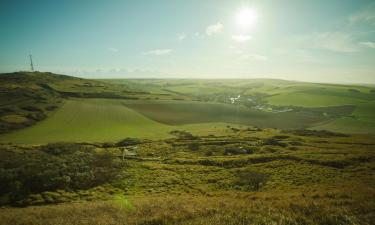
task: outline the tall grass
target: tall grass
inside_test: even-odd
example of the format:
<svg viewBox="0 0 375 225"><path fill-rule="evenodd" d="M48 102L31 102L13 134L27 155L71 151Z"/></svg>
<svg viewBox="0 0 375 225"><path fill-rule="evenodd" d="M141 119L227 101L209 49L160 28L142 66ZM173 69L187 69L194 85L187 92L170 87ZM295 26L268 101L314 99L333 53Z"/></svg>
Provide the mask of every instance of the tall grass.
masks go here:
<svg viewBox="0 0 375 225"><path fill-rule="evenodd" d="M226 225L261 224L297 224L319 224L323 225L334 224L371 224L374 218L367 208L367 215L364 210L368 205L355 204L355 208L365 214L354 215L353 208L347 208L345 204L338 199L334 201L316 200L295 195L273 196L260 193L254 195L218 197L194 196L190 195L165 197L161 196L149 197L132 197L133 206L125 197L119 197L113 201L81 203L74 203L49 206L14 209L0 209L0 225L10 224L17 225L26 224L35 225L39 224L48 225L121 225L161 225L178 224L201 225L205 224Z"/></svg>

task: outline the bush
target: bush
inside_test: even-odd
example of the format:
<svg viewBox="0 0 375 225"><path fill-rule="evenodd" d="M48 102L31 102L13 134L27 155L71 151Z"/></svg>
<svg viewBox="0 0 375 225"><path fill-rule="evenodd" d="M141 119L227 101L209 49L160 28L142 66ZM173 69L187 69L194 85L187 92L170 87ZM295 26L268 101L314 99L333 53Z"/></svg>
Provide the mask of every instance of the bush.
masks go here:
<svg viewBox="0 0 375 225"><path fill-rule="evenodd" d="M349 137L349 135L335 132L333 132L325 130L310 130L300 129L302 130L297 130L289 131L292 133L296 135L302 136L306 136L323 137Z"/></svg>
<svg viewBox="0 0 375 225"><path fill-rule="evenodd" d="M55 143L49 144L42 146L40 150L46 153L53 155L70 154L77 151L83 151L87 149L83 146L78 144L71 143L67 143L61 142L59 143Z"/></svg>
<svg viewBox="0 0 375 225"><path fill-rule="evenodd" d="M270 145L283 147L287 147L289 145L286 143L280 142L279 140L272 138L268 138L270 139L267 139L263 142L265 146L266 145Z"/></svg>
<svg viewBox="0 0 375 225"><path fill-rule="evenodd" d="M188 144L188 149L192 151L198 151L200 147L200 144L196 142L195 142Z"/></svg>
<svg viewBox="0 0 375 225"><path fill-rule="evenodd" d="M267 181L268 179L268 175L262 173L251 171L240 171L242 172L238 172L237 177L236 185L242 186L243 187L247 190L256 191L260 189Z"/></svg>
<svg viewBox="0 0 375 225"><path fill-rule="evenodd" d="M116 143L116 146L119 147L124 147L128 146L135 145L143 143L143 141L139 139L133 138L126 138Z"/></svg>
<svg viewBox="0 0 375 225"><path fill-rule="evenodd" d="M23 109L27 111L36 112L40 112L44 111L40 108L33 106L29 105L31 106L26 106L20 107Z"/></svg>
<svg viewBox="0 0 375 225"><path fill-rule="evenodd" d="M224 155L231 155L246 154L251 154L254 152L250 149L246 149L234 147L229 147L231 148L226 148L224 151Z"/></svg>
<svg viewBox="0 0 375 225"><path fill-rule="evenodd" d="M26 151L0 151L0 187L0 198L2 204L29 204L21 200L32 194L39 194L47 191L65 190L70 191L91 188L111 181L119 174L121 167L120 160L108 152L102 153L95 152L93 148L82 146L75 144L58 143L43 146L39 149L30 149ZM33 200L29 202L39 202L39 200Z"/></svg>
<svg viewBox="0 0 375 225"><path fill-rule="evenodd" d="M192 140L198 139L198 137L194 136L189 132L188 131L172 130L174 131L170 131L169 133L175 136L179 139Z"/></svg>

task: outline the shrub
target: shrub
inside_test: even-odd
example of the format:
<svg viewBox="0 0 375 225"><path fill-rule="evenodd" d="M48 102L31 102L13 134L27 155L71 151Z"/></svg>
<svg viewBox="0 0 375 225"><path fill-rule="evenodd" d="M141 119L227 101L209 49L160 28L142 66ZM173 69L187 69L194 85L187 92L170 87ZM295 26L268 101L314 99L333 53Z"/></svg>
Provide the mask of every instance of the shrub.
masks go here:
<svg viewBox="0 0 375 225"><path fill-rule="evenodd" d="M116 146L119 147L123 147L127 146L136 145L142 143L143 143L143 141L139 139L133 138L126 138L116 143Z"/></svg>
<svg viewBox="0 0 375 225"><path fill-rule="evenodd" d="M289 131L292 133L296 135L302 136L306 136L323 137L349 137L349 135L335 132L324 130L310 130L300 129L302 130L297 130Z"/></svg>
<svg viewBox="0 0 375 225"><path fill-rule="evenodd" d="M298 141L290 141L289 144L293 146L301 146L304 144Z"/></svg>
<svg viewBox="0 0 375 225"><path fill-rule="evenodd" d="M78 144L61 142L59 143L53 143L45 145L41 147L41 151L42 151L49 154L54 155L69 154L75 152L75 151L86 150L86 148L85 147Z"/></svg>
<svg viewBox="0 0 375 225"><path fill-rule="evenodd" d="M179 139L194 140L199 138L195 136L194 136L189 132L188 131L172 130L174 131L170 131L169 133L175 136Z"/></svg>
<svg viewBox="0 0 375 225"><path fill-rule="evenodd" d="M85 189L91 188L112 181L119 173L122 166L121 161L113 155L107 152L104 153L93 151L93 149L75 144L59 143L42 146L40 149L30 149L26 151L0 151L0 187L0 198L2 204L29 204L39 203L39 200L21 201L31 194L39 194L44 192L60 190L68 190L66 191ZM47 201L52 201L49 197Z"/></svg>
<svg viewBox="0 0 375 225"><path fill-rule="evenodd" d="M247 190L256 191L260 189L267 181L268 179L268 175L261 173L253 171L239 171L237 175L237 180L235 184L243 187Z"/></svg>
<svg viewBox="0 0 375 225"><path fill-rule="evenodd" d="M231 148L227 148L224 150L224 154L227 155L231 155L246 154L250 154L254 152L250 149L246 149L234 147L229 147Z"/></svg>
<svg viewBox="0 0 375 225"><path fill-rule="evenodd" d="M280 142L279 140L272 138L270 138L263 141L264 145L270 145L283 147L287 147L289 145L286 143Z"/></svg>
<svg viewBox="0 0 375 225"><path fill-rule="evenodd" d="M23 109L27 111L36 112L40 112L44 111L40 108L33 106L29 105L31 106L26 106L20 107Z"/></svg>
<svg viewBox="0 0 375 225"><path fill-rule="evenodd" d="M198 151L200 147L200 144L196 142L195 142L188 144L188 149L192 151Z"/></svg>

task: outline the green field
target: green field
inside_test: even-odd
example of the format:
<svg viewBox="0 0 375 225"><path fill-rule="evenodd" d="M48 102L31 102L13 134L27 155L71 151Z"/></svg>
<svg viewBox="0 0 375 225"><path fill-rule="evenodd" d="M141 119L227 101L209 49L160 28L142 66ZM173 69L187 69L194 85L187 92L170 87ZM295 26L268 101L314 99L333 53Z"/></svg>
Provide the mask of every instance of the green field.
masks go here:
<svg viewBox="0 0 375 225"><path fill-rule="evenodd" d="M278 93L268 98L267 99L270 104L277 105L290 105L306 107L319 107L326 106L349 105L355 105L368 102L369 101L374 100L375 96L369 93L369 90L363 87L362 89L347 87L337 87L333 86L323 87L316 87L312 86L312 89L302 90L292 90L288 92L284 92ZM363 92L359 91L364 88Z"/></svg>
<svg viewBox="0 0 375 225"><path fill-rule="evenodd" d="M206 103L194 101L168 100L127 100L105 99L69 99L58 109L50 114L48 118L33 126L0 136L0 142L27 143L43 143L65 141L115 141L127 137L157 139L170 137L169 132L173 130L186 130L194 133L203 134L217 133L222 128L229 124L233 126L237 125L256 126L264 128L271 127L289 129L307 127L312 124L320 122L325 119L318 113L314 114L306 113L286 113L278 114L249 109L240 105L231 105L220 103Z"/></svg>
<svg viewBox="0 0 375 225"><path fill-rule="evenodd" d="M342 132L351 133L375 133L375 103L366 103L364 104L360 104L352 114L350 117L340 118L324 124L314 127L314 129L323 129Z"/></svg>
<svg viewBox="0 0 375 225"><path fill-rule="evenodd" d="M194 124L189 124L191 121L186 120L184 124L176 125L170 125L158 122L147 117L129 107L124 106L132 101L107 99L70 99L65 102L62 107L51 114L48 118L33 126L6 134L0 136L0 142L25 143L34 143L38 144L52 142L81 142L85 141L90 142L115 141L128 137L155 139L160 139L172 137L169 132L176 129L187 130L197 134L205 135L224 132L227 125L236 126L236 125L213 119L210 121L195 121ZM165 104L159 104L149 110L154 110L160 107L165 107ZM180 123L186 117L177 114ZM176 113L172 111L164 111L164 114L171 114ZM197 115L193 114L189 117Z"/></svg>
<svg viewBox="0 0 375 225"><path fill-rule="evenodd" d="M107 141L118 140L125 137L141 136L147 138L159 138L168 137L167 131L171 129L169 126L156 122L145 117L135 111L123 106L122 101L101 99L74 99L67 100L61 108L54 112L46 119L34 126L30 127L7 134L0 137L0 141L5 142L42 143L61 141Z"/></svg>
<svg viewBox="0 0 375 225"><path fill-rule="evenodd" d="M237 124L257 126L265 128L270 127L289 129L296 128L302 128L321 121L325 119L320 115L316 115L302 112L298 113L273 113L250 109L241 105L228 104L209 102L185 101L170 101L127 101L126 105L134 109L148 117L160 122L173 125L178 125L194 123L219 122L224 122Z"/></svg>

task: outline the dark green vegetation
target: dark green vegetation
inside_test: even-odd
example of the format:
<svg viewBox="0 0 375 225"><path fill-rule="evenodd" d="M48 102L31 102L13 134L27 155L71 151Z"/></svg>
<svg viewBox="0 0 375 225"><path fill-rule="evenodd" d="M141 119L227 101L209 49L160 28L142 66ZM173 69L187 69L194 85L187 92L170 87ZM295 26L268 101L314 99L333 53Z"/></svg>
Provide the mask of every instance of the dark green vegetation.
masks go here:
<svg viewBox="0 0 375 225"><path fill-rule="evenodd" d="M239 225L250 224L372 224L375 219L375 138L375 91L370 87L318 84L273 80L89 80L54 74L20 72L0 75L0 204L0 224L136 224L140 225L197 224Z"/></svg>
<svg viewBox="0 0 375 225"><path fill-rule="evenodd" d="M25 148L21 149L15 148L2 149L1 154L1 166L0 181L1 179L0 191L2 194L0 204L9 204L21 206L31 204L54 202L59 194L50 192L53 191L62 190L71 191L81 189L88 189L110 181L119 174L121 167L119 161L111 154L107 152L94 152L91 146L58 143L60 144L50 144L37 148ZM69 194L65 197L69 200L71 196ZM39 193L44 193L43 196L35 194Z"/></svg>

